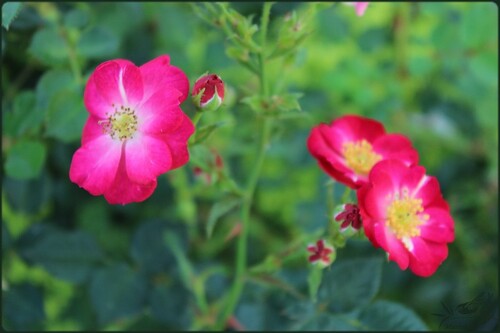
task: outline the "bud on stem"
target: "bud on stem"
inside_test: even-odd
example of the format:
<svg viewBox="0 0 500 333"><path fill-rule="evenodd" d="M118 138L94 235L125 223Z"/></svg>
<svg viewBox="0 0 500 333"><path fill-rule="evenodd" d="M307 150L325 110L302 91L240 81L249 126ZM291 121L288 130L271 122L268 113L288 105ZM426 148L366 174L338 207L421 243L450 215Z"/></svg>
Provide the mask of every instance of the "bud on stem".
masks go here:
<svg viewBox="0 0 500 333"><path fill-rule="evenodd" d="M193 101L199 111L214 111L218 109L222 103L224 99L224 83L218 75L214 74L206 74L197 79L193 88L192 95Z"/></svg>

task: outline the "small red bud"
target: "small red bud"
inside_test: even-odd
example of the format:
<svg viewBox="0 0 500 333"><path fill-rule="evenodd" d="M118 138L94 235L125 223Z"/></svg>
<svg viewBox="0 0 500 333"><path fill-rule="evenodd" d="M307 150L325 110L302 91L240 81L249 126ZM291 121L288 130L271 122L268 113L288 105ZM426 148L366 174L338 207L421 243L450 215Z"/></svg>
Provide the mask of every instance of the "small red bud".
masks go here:
<svg viewBox="0 0 500 333"><path fill-rule="evenodd" d="M192 95L195 104L199 109L211 111L218 109L222 103L224 98L224 83L218 75L214 74L207 74L200 77L195 83L193 88Z"/></svg>

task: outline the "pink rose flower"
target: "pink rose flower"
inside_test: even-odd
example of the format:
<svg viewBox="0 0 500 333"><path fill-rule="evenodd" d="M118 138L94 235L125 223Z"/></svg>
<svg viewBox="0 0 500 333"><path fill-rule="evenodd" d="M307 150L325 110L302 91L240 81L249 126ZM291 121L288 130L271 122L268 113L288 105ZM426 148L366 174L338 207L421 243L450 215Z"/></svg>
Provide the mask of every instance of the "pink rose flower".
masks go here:
<svg viewBox="0 0 500 333"><path fill-rule="evenodd" d="M399 159L406 165L413 165L418 163L418 152L413 148L409 139L400 134L386 134L383 125L375 120L355 115L346 115L335 120L329 125L321 124L313 128L307 142L308 150L318 161L320 167L333 178L351 188L358 189L368 181L368 175L371 169L377 162L387 159Z"/></svg>
<svg viewBox="0 0 500 333"><path fill-rule="evenodd" d="M185 74L178 68L170 65L170 58L166 55L162 55L139 67L127 60L119 59L104 62L98 66L89 78L84 93L84 103L89 113L89 117L83 129L81 146L73 156L69 172L70 180L94 195L103 195L110 204L124 204L143 201L151 195L156 187L158 176L170 170L184 165L189 159L187 141L194 131L194 127L191 121L183 112L180 107L181 102L185 100L189 92L189 82Z"/></svg>
<svg viewBox="0 0 500 333"><path fill-rule="evenodd" d="M447 202L443 199L437 179L427 175L424 166L408 166L397 160L386 160L375 164L369 175L369 183L357 191L357 196L365 234L375 247L381 247L389 254L388 259L396 262L403 271L409 267L414 274L424 277L432 275L447 257L448 251L447 243L454 241L454 224Z"/></svg>

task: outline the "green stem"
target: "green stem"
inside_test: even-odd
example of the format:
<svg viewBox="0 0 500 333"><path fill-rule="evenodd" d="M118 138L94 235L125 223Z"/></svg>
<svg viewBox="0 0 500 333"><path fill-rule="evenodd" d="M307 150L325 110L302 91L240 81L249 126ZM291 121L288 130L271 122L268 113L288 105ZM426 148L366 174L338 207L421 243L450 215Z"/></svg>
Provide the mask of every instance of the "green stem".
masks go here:
<svg viewBox="0 0 500 333"><path fill-rule="evenodd" d="M216 325L217 329L223 329L227 321L233 313L241 295L244 285L245 275L247 268L247 242L249 230L250 212L252 206L253 198L269 142L271 133L272 123L271 119L265 118L262 125L260 139L258 145L258 149L257 158L252 172L250 176L246 187L244 199L241 210L242 226L241 232L238 238L236 258L236 266L235 279L229 294L228 302ZM265 98L269 95L265 72L265 55L264 51L266 42L267 30L272 3L264 3L261 22L261 52L259 57L260 63L260 73L259 77L261 85L261 97Z"/></svg>
<svg viewBox="0 0 500 333"><path fill-rule="evenodd" d="M197 111L193 117L192 120L193 125L196 129L198 123L200 120L203 114L203 112L199 111ZM196 141L196 134L197 134L196 130L190 138L189 137L188 144L190 144L190 145Z"/></svg>
<svg viewBox="0 0 500 333"><path fill-rule="evenodd" d="M273 3L271 2L266 2L263 6L263 10L261 22L260 40L261 44L261 51L259 56L260 68L261 94L263 98L267 98L269 93L268 88L267 80L265 76L266 47L266 39L268 27L270 13L271 7Z"/></svg>
<svg viewBox="0 0 500 333"><path fill-rule="evenodd" d="M185 221L188 226L189 237L191 240L197 237L196 215L197 217L195 202L191 191L191 187L188 180L187 170L186 166L175 170L167 174L167 178L175 189L177 208L178 213L181 219Z"/></svg>
<svg viewBox="0 0 500 333"><path fill-rule="evenodd" d="M79 86L83 85L82 71L80 67L75 49L73 44L70 39L68 35L68 30L61 24L59 28L64 39L65 40L68 51L68 58L70 67L76 81Z"/></svg>
<svg viewBox="0 0 500 333"><path fill-rule="evenodd" d="M192 122L195 127L196 127L198 123L201 118L203 113L199 111L197 111L193 117Z"/></svg>
<svg viewBox="0 0 500 333"><path fill-rule="evenodd" d="M259 143L259 150L257 160L247 185L245 198L243 202L241 211L242 223L242 228L238 239L236 265L235 280L231 290L227 307L218 326L218 329L222 329L226 322L233 312L238 302L244 285L247 258L247 241L249 228L250 212L253 200L253 197L264 159L271 131L271 120L265 118L261 132L261 139Z"/></svg>

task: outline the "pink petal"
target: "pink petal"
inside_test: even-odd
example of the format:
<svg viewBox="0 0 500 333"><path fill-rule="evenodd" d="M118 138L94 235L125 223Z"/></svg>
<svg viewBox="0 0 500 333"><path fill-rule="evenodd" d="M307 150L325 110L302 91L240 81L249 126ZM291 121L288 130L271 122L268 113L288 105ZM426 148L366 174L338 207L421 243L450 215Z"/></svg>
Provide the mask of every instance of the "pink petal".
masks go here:
<svg viewBox="0 0 500 333"><path fill-rule="evenodd" d="M165 142L159 138L142 134L138 134L135 138L126 142L125 151L125 158L127 174L131 181L137 183L144 185L149 183L161 174L166 172L171 169L172 161L170 150L166 142Z"/></svg>
<svg viewBox="0 0 500 333"><path fill-rule="evenodd" d="M360 210L361 218L362 216L363 229L367 237L371 240L376 243L373 232L373 225L375 221L371 216L365 209L366 199L367 194L371 191L371 184L366 184L356 191L358 205ZM375 247L379 247L378 242Z"/></svg>
<svg viewBox="0 0 500 333"><path fill-rule="evenodd" d="M341 140L332 133L332 128L325 124L321 124L312 129L308 142L307 142L309 150L313 156L320 155L325 157L329 157L333 155L337 156L339 158L343 158L342 149L342 144Z"/></svg>
<svg viewBox="0 0 500 333"><path fill-rule="evenodd" d="M373 119L363 117L355 115L345 115L331 122L332 134L342 142L347 141L358 141L364 139L370 143L371 143L377 138L385 133L384 126L379 122Z"/></svg>
<svg viewBox="0 0 500 333"><path fill-rule="evenodd" d="M91 114L87 120L83 128L81 142L82 146L86 145L89 142L101 136L106 135L103 131L103 127L98 124L98 119L94 116Z"/></svg>
<svg viewBox="0 0 500 333"><path fill-rule="evenodd" d="M183 71L174 66L170 65L170 59L168 55L162 55L140 66L140 71L144 80L144 98L146 99L158 91L165 91L169 93L175 90L179 91L181 93L179 101L181 102L185 100L189 93L189 80Z"/></svg>
<svg viewBox="0 0 500 333"><path fill-rule="evenodd" d="M106 100L101 93L97 87L94 78L94 73L89 78L84 91L84 102L85 106L89 113L99 119L103 119L107 118L109 114L113 113L114 111L113 103Z"/></svg>
<svg viewBox="0 0 500 333"><path fill-rule="evenodd" d="M358 16L362 16L364 13L369 4L369 2L355 2L355 7L356 13Z"/></svg>
<svg viewBox="0 0 500 333"><path fill-rule="evenodd" d="M189 137L194 133L195 128L190 119L182 112L181 119L181 124L174 132L165 134L161 136L162 140L167 143L172 158L172 162L171 169L177 168L187 163L189 159L188 142Z"/></svg>
<svg viewBox="0 0 500 333"><path fill-rule="evenodd" d="M408 169L406 173L402 179L400 184L401 188L405 187L410 190L411 196L422 199L422 205L425 207L439 207L449 211L449 207L442 197L439 184L436 178L425 174L425 168L421 166L413 166Z"/></svg>
<svg viewBox="0 0 500 333"><path fill-rule="evenodd" d="M148 100L138 107L136 111L138 116L139 122L138 130L143 133L153 134L168 133L174 131L181 123L183 113L179 105L179 100L180 92L173 90L168 93L164 90L160 90L152 95Z"/></svg>
<svg viewBox="0 0 500 333"><path fill-rule="evenodd" d="M383 167L386 166L391 166L385 161L381 161L374 166L369 177L371 186L371 190L366 193L363 202L363 208L371 217L378 219L385 219L388 205L393 201L394 193L398 192L398 187L390 171L394 169ZM383 163L381 167L378 166Z"/></svg>
<svg viewBox="0 0 500 333"><path fill-rule="evenodd" d="M135 107L140 103L143 98L143 80L139 68L132 63L125 60L120 60L116 61L109 61L102 64L97 67L93 74L93 79L97 90L103 97L105 101L115 106L119 105Z"/></svg>
<svg viewBox="0 0 500 333"><path fill-rule="evenodd" d="M374 182L376 183L380 182L384 182L386 178L390 178L391 182L393 185L393 191L396 191L400 189L402 180L408 172L408 168L404 164L404 163L398 160L382 160L373 166L372 170L370 171L369 178L370 182Z"/></svg>
<svg viewBox="0 0 500 333"><path fill-rule="evenodd" d="M427 277L432 275L446 258L448 255L448 246L444 243L435 243L426 241L418 237L412 238L414 246L410 256L410 264L409 266L412 272L417 275L423 277Z"/></svg>
<svg viewBox="0 0 500 333"><path fill-rule="evenodd" d="M127 176L126 169L125 158L122 158L115 178L112 184L104 194L104 196L108 203L113 204L121 204L123 205L134 202L141 202L148 198L154 191L157 185L157 180L155 179L145 184L138 184L131 181Z"/></svg>
<svg viewBox="0 0 500 333"><path fill-rule="evenodd" d="M358 185L352 178L352 172L341 164L334 162L333 163L323 158L318 158L318 162L320 167L329 175L339 182L353 189L356 189L362 185L360 184Z"/></svg>
<svg viewBox="0 0 500 333"><path fill-rule="evenodd" d="M402 270L404 270L408 268L410 258L407 250L400 240L397 239L388 228L382 223L374 223L374 234L377 241L383 249L389 253L389 260L395 261Z"/></svg>
<svg viewBox="0 0 500 333"><path fill-rule="evenodd" d="M122 151L122 143L114 140L110 137L106 135L102 135L87 143L77 150L73 156L70 168L70 177L71 181L77 184L85 189L93 195L101 195L108 189L115 177Z"/></svg>
<svg viewBox="0 0 500 333"><path fill-rule="evenodd" d="M420 237L421 237L427 240L439 243L448 243L454 241L454 223L452 218L450 214L446 211L442 209L438 208L428 208L423 212L429 216L429 220L424 224L420 228L421 232Z"/></svg>
<svg viewBox="0 0 500 333"><path fill-rule="evenodd" d="M382 159L396 159L401 161L408 166L417 164L419 159L418 152L413 148L410 140L406 137L402 135L398 134L387 134L377 138L373 143L373 150L377 153L384 157Z"/></svg>

